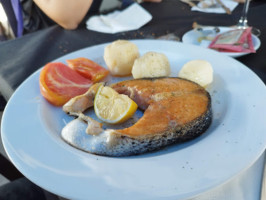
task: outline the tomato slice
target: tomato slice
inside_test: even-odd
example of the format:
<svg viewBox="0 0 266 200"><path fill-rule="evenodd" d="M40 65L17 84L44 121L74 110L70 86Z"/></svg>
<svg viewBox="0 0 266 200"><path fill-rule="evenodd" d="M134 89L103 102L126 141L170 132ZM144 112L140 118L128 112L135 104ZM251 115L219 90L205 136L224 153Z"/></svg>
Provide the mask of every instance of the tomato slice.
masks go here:
<svg viewBox="0 0 266 200"><path fill-rule="evenodd" d="M78 95L85 93L93 83L91 80L85 78L75 71L66 65L62 63L53 63L47 63L41 71L39 81L41 94L52 104L56 106L61 106L67 102L70 99Z"/></svg>
<svg viewBox="0 0 266 200"><path fill-rule="evenodd" d="M95 62L89 59L82 57L79 58L67 60L67 62L70 68L74 69L76 71L81 75L93 81L94 83L99 81L106 77L109 73L109 71Z"/></svg>

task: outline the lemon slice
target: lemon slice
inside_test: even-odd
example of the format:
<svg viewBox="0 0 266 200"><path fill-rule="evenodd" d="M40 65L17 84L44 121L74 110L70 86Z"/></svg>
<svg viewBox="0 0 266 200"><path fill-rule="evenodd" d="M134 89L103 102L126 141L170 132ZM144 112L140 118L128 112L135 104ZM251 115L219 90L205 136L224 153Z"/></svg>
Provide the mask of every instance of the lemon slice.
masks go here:
<svg viewBox="0 0 266 200"><path fill-rule="evenodd" d="M187 79L195 82L204 87L205 87L211 83L212 83L213 79L213 69L210 63L204 60L193 60L188 62L183 66L178 75L179 77Z"/></svg>
<svg viewBox="0 0 266 200"><path fill-rule="evenodd" d="M100 86L96 94L94 102L94 107L95 113L98 118L104 122L111 124L114 124L121 123L129 119L135 112L137 108L138 107L136 103L127 96L122 94L117 93L117 92L110 87L106 86Z"/></svg>

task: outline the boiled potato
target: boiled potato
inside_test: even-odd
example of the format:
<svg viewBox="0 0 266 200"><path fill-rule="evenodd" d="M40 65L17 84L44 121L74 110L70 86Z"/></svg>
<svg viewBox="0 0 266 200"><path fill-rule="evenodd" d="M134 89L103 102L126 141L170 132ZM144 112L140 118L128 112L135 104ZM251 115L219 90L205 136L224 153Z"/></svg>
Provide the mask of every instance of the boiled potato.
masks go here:
<svg viewBox="0 0 266 200"><path fill-rule="evenodd" d="M112 75L119 76L126 76L131 74L132 67L135 60L135 59L139 57L139 51L137 46L133 43L129 41L125 40L116 40L110 44L105 47L104 52L104 60Z"/></svg>
<svg viewBox="0 0 266 200"><path fill-rule="evenodd" d="M213 70L212 65L208 62L204 60L193 60L188 62L183 66L178 75L179 77L187 79L195 82L204 87L205 87L211 83L212 83L213 79Z"/></svg>
<svg viewBox="0 0 266 200"><path fill-rule="evenodd" d="M135 60L132 70L132 74L135 79L137 78L152 77L158 77L169 76L171 72L170 67L170 65L168 59L164 54L155 52L147 52L142 56Z"/></svg>

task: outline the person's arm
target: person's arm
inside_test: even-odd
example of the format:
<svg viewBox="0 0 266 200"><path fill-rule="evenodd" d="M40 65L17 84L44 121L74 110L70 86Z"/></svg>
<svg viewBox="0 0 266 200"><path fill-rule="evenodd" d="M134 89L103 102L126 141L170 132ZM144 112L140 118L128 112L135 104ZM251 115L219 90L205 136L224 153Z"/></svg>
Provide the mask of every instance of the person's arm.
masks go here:
<svg viewBox="0 0 266 200"><path fill-rule="evenodd" d="M49 17L54 21L61 26L66 29L76 29L79 24L83 19L87 13L91 6L93 0L34 0L34 1L41 10Z"/></svg>

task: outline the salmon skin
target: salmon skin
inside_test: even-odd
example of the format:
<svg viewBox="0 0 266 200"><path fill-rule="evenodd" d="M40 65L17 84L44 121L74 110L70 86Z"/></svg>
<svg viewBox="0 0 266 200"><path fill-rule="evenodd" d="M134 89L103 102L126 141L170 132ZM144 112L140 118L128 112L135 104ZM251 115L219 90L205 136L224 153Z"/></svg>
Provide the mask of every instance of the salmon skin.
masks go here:
<svg viewBox="0 0 266 200"><path fill-rule="evenodd" d="M211 124L212 119L211 98L208 92L202 87L194 82L179 78L169 77L164 78L137 79L124 81L111 85L111 87L121 94L126 94L138 104L139 108L144 109L144 114L133 126L123 129L112 129L104 130L92 139L91 136L86 136L87 139L82 138L83 144L79 144L80 139L73 137L79 135L68 130L63 137L67 142L76 147L94 154L110 156L126 156L140 154L160 149L165 146L190 140L197 137L205 132ZM99 137L99 141L95 142L95 137ZM67 136L67 134L72 134L71 136Z"/></svg>

